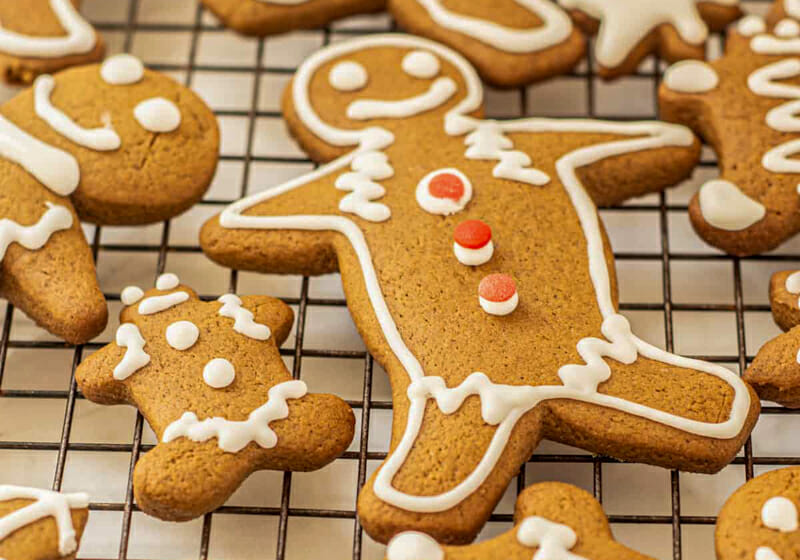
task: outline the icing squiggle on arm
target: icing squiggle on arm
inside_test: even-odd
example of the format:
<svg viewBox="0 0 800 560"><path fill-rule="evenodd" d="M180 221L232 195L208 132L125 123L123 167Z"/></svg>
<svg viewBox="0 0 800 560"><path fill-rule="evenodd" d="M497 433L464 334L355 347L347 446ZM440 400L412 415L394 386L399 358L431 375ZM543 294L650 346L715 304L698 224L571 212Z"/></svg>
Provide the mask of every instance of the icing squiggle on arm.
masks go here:
<svg viewBox="0 0 800 560"><path fill-rule="evenodd" d="M151 358L143 349L146 343L137 326L132 323L125 323L118 328L116 335L116 344L121 347L127 348L123 358L113 371L113 377L119 381L123 381L132 375L137 371L150 363Z"/></svg>
<svg viewBox="0 0 800 560"><path fill-rule="evenodd" d="M51 103L50 97L55 86L55 79L49 75L42 75L35 80L34 87L34 105L36 114L45 121L57 132L75 143L90 149L101 151L110 151L118 149L122 143L119 136L112 128L102 128L88 129L81 127Z"/></svg>
<svg viewBox="0 0 800 560"><path fill-rule="evenodd" d="M268 426L270 422L287 418L289 414L287 399L299 399L306 395L307 389L305 382L294 380L281 383L270 388L267 403L252 412L246 421L232 421L217 416L200 421L194 412L185 412L181 418L171 423L164 431L162 442L167 443L184 436L194 442L204 442L217 437L219 449L231 453L237 453L253 441L266 450L275 447L278 441L276 433Z"/></svg>
<svg viewBox="0 0 800 560"><path fill-rule="evenodd" d="M0 485L0 502L20 499L35 500L33 503L0 518L0 542L16 531L47 517L53 517L57 525L59 544L59 554L65 556L74 553L77 548L77 535L72 522L71 509L80 509L87 508L89 504L88 494L82 493L62 494L57 492L9 485Z"/></svg>
<svg viewBox="0 0 800 560"><path fill-rule="evenodd" d="M25 35L0 27L0 52L23 57L58 58L70 55L87 53L95 47L97 39L93 29L81 16L70 0L50 0L50 5L60 24L66 32L66 36L60 37L42 37Z"/></svg>
<svg viewBox="0 0 800 560"><path fill-rule="evenodd" d="M517 540L526 547L539 547L532 560L588 560L569 551L577 544L577 535L571 527L551 521L541 517L534 516L523 519L517 531Z"/></svg>
<svg viewBox="0 0 800 560"><path fill-rule="evenodd" d="M41 249L55 232L69 229L73 222L72 214L66 207L46 202L47 209L36 224L29 226L22 226L16 222L6 218L0 219L0 262L4 257L9 244L16 242L29 250L36 250Z"/></svg>
<svg viewBox="0 0 800 560"><path fill-rule="evenodd" d="M217 313L222 316L234 319L233 330L244 335L257 340L267 340L271 333L269 327L254 321L254 314L249 310L242 306L242 300L234 294L226 294L217 299L223 304Z"/></svg>

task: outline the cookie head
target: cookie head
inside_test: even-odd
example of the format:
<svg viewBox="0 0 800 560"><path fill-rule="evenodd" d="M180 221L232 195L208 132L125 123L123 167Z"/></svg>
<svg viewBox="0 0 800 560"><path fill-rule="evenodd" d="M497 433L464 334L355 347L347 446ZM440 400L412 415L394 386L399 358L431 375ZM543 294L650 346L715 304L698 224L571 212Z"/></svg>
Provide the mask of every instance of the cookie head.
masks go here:
<svg viewBox="0 0 800 560"><path fill-rule="evenodd" d="M298 134L299 140L313 154L326 153L320 143L339 148L367 144L382 147L390 142L389 133L396 135L408 122L432 119L440 121L448 115L469 113L479 108L482 97L482 90L474 69L463 57L442 45L422 39L399 35L376 35L332 46L311 56L300 68L291 85L286 98L290 103L287 109L289 119L305 130Z"/></svg>

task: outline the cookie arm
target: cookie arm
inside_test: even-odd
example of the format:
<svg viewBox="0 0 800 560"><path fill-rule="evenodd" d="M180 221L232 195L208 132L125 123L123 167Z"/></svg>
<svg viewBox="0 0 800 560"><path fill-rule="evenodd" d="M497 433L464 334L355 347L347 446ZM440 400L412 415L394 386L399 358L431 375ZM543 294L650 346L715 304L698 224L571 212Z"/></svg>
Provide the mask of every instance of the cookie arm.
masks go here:
<svg viewBox="0 0 800 560"><path fill-rule="evenodd" d="M128 389L122 381L117 381L113 375L114 369L122 360L127 350L112 342L97 351L80 363L75 372L76 381L79 388L86 398L95 403L112 405L117 404L125 404L130 402Z"/></svg>

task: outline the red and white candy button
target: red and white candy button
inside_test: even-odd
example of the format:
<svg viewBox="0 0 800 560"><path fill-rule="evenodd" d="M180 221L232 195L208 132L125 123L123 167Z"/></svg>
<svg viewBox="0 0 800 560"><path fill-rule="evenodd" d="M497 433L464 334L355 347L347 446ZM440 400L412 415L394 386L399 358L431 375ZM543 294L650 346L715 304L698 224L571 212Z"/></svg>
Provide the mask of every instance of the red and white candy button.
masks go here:
<svg viewBox="0 0 800 560"><path fill-rule="evenodd" d="M489 261L493 255L494 248L492 240L492 234L491 229L485 222L478 220L467 220L459 224L454 231L454 242L453 247L455 256L460 263L469 266L479 266Z"/></svg>
<svg viewBox="0 0 800 560"><path fill-rule="evenodd" d="M497 273L488 275L481 280L478 289L480 305L486 313L493 315L502 316L512 313L517 307L519 302L519 298L514 279L510 275Z"/></svg>
<svg viewBox="0 0 800 560"><path fill-rule="evenodd" d="M434 171L425 176L419 183L416 190L416 199L420 206L429 213L441 215L449 215L462 211L472 198L472 185L468 178L461 172L453 168L446 168Z"/></svg>

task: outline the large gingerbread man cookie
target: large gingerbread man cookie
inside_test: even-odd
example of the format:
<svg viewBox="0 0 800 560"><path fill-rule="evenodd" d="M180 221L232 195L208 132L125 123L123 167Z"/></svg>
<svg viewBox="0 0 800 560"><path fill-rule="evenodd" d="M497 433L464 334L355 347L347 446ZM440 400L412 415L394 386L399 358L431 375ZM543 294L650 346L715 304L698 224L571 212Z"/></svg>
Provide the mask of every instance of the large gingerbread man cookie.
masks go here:
<svg viewBox="0 0 800 560"><path fill-rule="evenodd" d="M5 82L29 84L40 74L54 72L70 66L85 64L101 60L105 52L105 43L93 28L79 13L80 0L1 0L0 5L0 71Z"/></svg>
<svg viewBox="0 0 800 560"><path fill-rule="evenodd" d="M703 59L705 55L705 44L710 29L719 30L740 16L739 0L558 0L559 4L570 11L578 25L589 33L598 35L594 52L599 74L605 78L613 78L634 72L645 57L651 54L656 54L669 61L688 59Z"/></svg>
<svg viewBox="0 0 800 560"><path fill-rule="evenodd" d="M308 29L323 26L337 19L357 14L375 12L381 10L385 7L386 0L200 0L203 4L227 26L241 33L260 37L287 32L298 29Z"/></svg>
<svg viewBox="0 0 800 560"><path fill-rule="evenodd" d="M579 29L574 27L566 12L551 0L389 0L389 9L400 26L412 33L442 42L463 54L476 68L481 77L492 84L502 87L519 86L568 72L584 57L586 41Z"/></svg>
<svg viewBox="0 0 800 560"><path fill-rule="evenodd" d="M588 493L569 484L551 482L537 484L526 488L518 497L515 514L515 528L493 539L467 546L442 546L425 533L409 532L399 534L392 539L387 547L386 560L531 560L653 560L614 541L609 524L600 504Z"/></svg>
<svg viewBox="0 0 800 560"><path fill-rule="evenodd" d="M304 471L319 469L340 455L352 441L355 417L347 403L331 395L308 393L305 382L291 379L277 348L287 337L293 321L291 308L271 297L224 295L215 302L203 302L172 273L160 276L155 289L145 292L133 285L122 292L124 307L115 341L83 361L75 372L78 385L87 399L104 404L130 404L137 406L159 438L160 443L140 459L135 468L133 486L137 504L147 513L166 520L180 521L192 519L219 507L253 471L265 469Z"/></svg>
<svg viewBox="0 0 800 560"><path fill-rule="evenodd" d="M679 63L668 70L660 90L661 115L667 120L687 124L705 138L718 154L721 177L704 184L691 202L689 212L693 227L705 241L731 254L748 255L769 251L800 230L800 196L797 189L800 166L796 160L800 127L796 117L800 88L795 84L800 72L800 4L792 0L775 3L766 22L755 16L744 17L729 33L724 57L709 64L694 62Z"/></svg>
<svg viewBox="0 0 800 560"><path fill-rule="evenodd" d="M760 406L748 386L726 368L665 353L634 336L626 318L618 313L613 257L595 207L673 185L689 174L698 157L699 144L685 127L656 122L623 123L588 120L534 119L495 121L481 119L483 90L475 70L463 57L443 45L406 35L377 35L336 44L313 55L301 66L284 98L288 125L313 159L331 162L309 174L233 204L203 227L200 241L208 257L229 267L283 273L320 274L340 270L349 308L369 350L390 374L394 407L391 452L361 493L358 513L367 532L383 543L402 530L416 529L449 543L468 542L477 534L511 479L544 437L624 459L705 472L716 472L732 459L752 428Z"/></svg>
<svg viewBox="0 0 800 560"><path fill-rule="evenodd" d="M800 505L800 467L790 467L768 472L750 480L730 497L719 514L715 535L717 560L800 560L800 525L798 521L798 509Z"/></svg>

